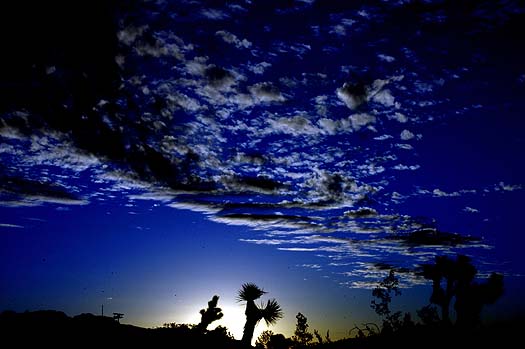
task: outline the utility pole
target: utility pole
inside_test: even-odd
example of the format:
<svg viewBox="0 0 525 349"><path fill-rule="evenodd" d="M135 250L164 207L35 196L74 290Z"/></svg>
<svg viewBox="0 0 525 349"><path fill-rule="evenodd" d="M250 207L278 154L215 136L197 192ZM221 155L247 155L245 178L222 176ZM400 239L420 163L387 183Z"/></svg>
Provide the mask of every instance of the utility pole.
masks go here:
<svg viewBox="0 0 525 349"><path fill-rule="evenodd" d="M104 314L104 306L102 303L101 308L101 315L103 318Z"/></svg>

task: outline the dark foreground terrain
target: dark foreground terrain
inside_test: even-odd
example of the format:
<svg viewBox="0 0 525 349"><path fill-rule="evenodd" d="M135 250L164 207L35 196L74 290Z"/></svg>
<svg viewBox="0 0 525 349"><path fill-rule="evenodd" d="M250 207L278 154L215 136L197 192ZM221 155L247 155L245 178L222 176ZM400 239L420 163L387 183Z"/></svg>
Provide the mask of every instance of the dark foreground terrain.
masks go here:
<svg viewBox="0 0 525 349"><path fill-rule="evenodd" d="M1 347L6 348L44 347L59 348L97 347L102 348L110 347L177 348L242 348L240 342L232 338L224 327L209 331L202 331L192 325L173 325L150 329L119 323L112 318L86 314L70 317L60 311L40 311L20 313L5 311L0 316ZM417 325L389 335L376 335L360 338L349 338L337 341L319 343L314 341L305 346L290 339L266 347L267 349L302 348L395 348L490 348L521 346L521 332L525 323L522 319L518 321L497 323L473 330L465 330L455 327L425 326Z"/></svg>

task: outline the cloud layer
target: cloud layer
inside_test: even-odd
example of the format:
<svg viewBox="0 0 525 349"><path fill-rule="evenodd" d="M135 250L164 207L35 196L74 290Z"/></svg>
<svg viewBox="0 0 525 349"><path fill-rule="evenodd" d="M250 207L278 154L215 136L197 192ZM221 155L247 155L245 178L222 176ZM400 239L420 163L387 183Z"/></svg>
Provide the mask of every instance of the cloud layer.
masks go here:
<svg viewBox="0 0 525 349"><path fill-rule="evenodd" d="M99 10L118 21L103 21L101 27L91 34L80 23L72 29L86 45L74 48L49 39L55 31L49 28L28 43L41 39L49 46L38 56L30 74L12 60L12 68L20 76L32 76L14 85L7 77L0 87L16 86L15 98L6 98L0 109L0 157L4 165L0 172L0 206L83 205L112 200L132 203L140 200L200 212L216 222L252 227L255 235L244 242L271 245L283 251L319 255L319 263L304 265L326 273L348 287L370 287L370 281L385 271L385 260L400 271L412 270L437 254L490 247L482 239L462 232L443 232L423 219L398 212L396 206L413 199L454 200L483 194L521 193L523 184L502 179L472 187L465 182L445 190L439 184L417 183L419 172L425 171L417 154L429 128L439 122L448 122L488 102L480 96L455 97L470 83L474 71L483 74L490 53L453 50L474 39L491 39L490 33L507 32L507 22L522 13L504 2L496 9L503 20L490 19L481 28L476 23L486 8L477 4L460 24L452 8L426 1L416 13L407 1L373 2L369 5L348 4L323 7L322 2L300 1L288 6L280 2L235 2L220 8L202 8L191 2L142 2L138 7ZM459 33L449 44L452 50L438 45L450 39L443 28ZM459 210L474 216L482 211L465 203ZM508 47L500 47L499 55L514 60ZM407 284L419 284L418 279L403 272ZM415 15L414 23L402 20L407 14ZM488 90L495 97L491 103L499 104L498 93ZM32 53L25 49L19 53L30 58ZM417 182L408 186L405 177ZM415 33L407 39L400 33ZM102 48L94 46L101 39Z"/></svg>

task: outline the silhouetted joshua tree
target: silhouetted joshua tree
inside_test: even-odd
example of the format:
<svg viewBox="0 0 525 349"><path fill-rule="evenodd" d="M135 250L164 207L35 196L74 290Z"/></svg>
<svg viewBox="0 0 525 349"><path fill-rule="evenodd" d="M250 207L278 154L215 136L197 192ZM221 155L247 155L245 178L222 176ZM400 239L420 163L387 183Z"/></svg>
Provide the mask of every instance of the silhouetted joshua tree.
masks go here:
<svg viewBox="0 0 525 349"><path fill-rule="evenodd" d="M196 328L202 332L206 331L208 326L213 322L222 318L223 316L222 309L217 307L218 300L220 296L214 295L208 303L208 308L200 310L201 317L201 321Z"/></svg>
<svg viewBox="0 0 525 349"><path fill-rule="evenodd" d="M455 261L446 256L437 256L435 264L429 264L423 265L423 276L433 282L433 291L430 300L430 302L441 307L442 313L442 322L446 324L450 324L449 308L453 297L456 297L455 308L457 316L457 325L471 326L478 323L480 315L483 305L494 303L503 293L503 276L499 274L493 273L486 283L480 284L473 281L477 273L476 268L472 265L469 257L462 255L458 255Z"/></svg>
<svg viewBox="0 0 525 349"><path fill-rule="evenodd" d="M503 279L503 275L495 273L492 273L485 283L472 283L463 288L458 289L456 297L456 301L454 307L456 311L456 325L466 327L472 327L477 326L480 322L480 317L483 306L487 304L492 304L504 293Z"/></svg>
<svg viewBox="0 0 525 349"><path fill-rule="evenodd" d="M246 321L241 342L246 346L250 346L252 340L255 327L262 318L269 325L273 324L283 317L282 309L275 299L268 300L265 306L263 303L259 308L255 303L255 300L260 298L266 292L253 283L244 283L239 291L238 298L239 302L246 301L246 308L245 313L246 317Z"/></svg>

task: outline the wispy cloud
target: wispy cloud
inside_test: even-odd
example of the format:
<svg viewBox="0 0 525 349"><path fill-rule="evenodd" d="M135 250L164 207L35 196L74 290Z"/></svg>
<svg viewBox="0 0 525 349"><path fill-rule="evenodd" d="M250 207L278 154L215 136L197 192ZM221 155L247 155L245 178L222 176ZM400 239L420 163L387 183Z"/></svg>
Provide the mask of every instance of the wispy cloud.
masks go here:
<svg viewBox="0 0 525 349"><path fill-rule="evenodd" d="M0 223L0 228L15 228L20 229L25 227L20 225L14 224L4 223Z"/></svg>

